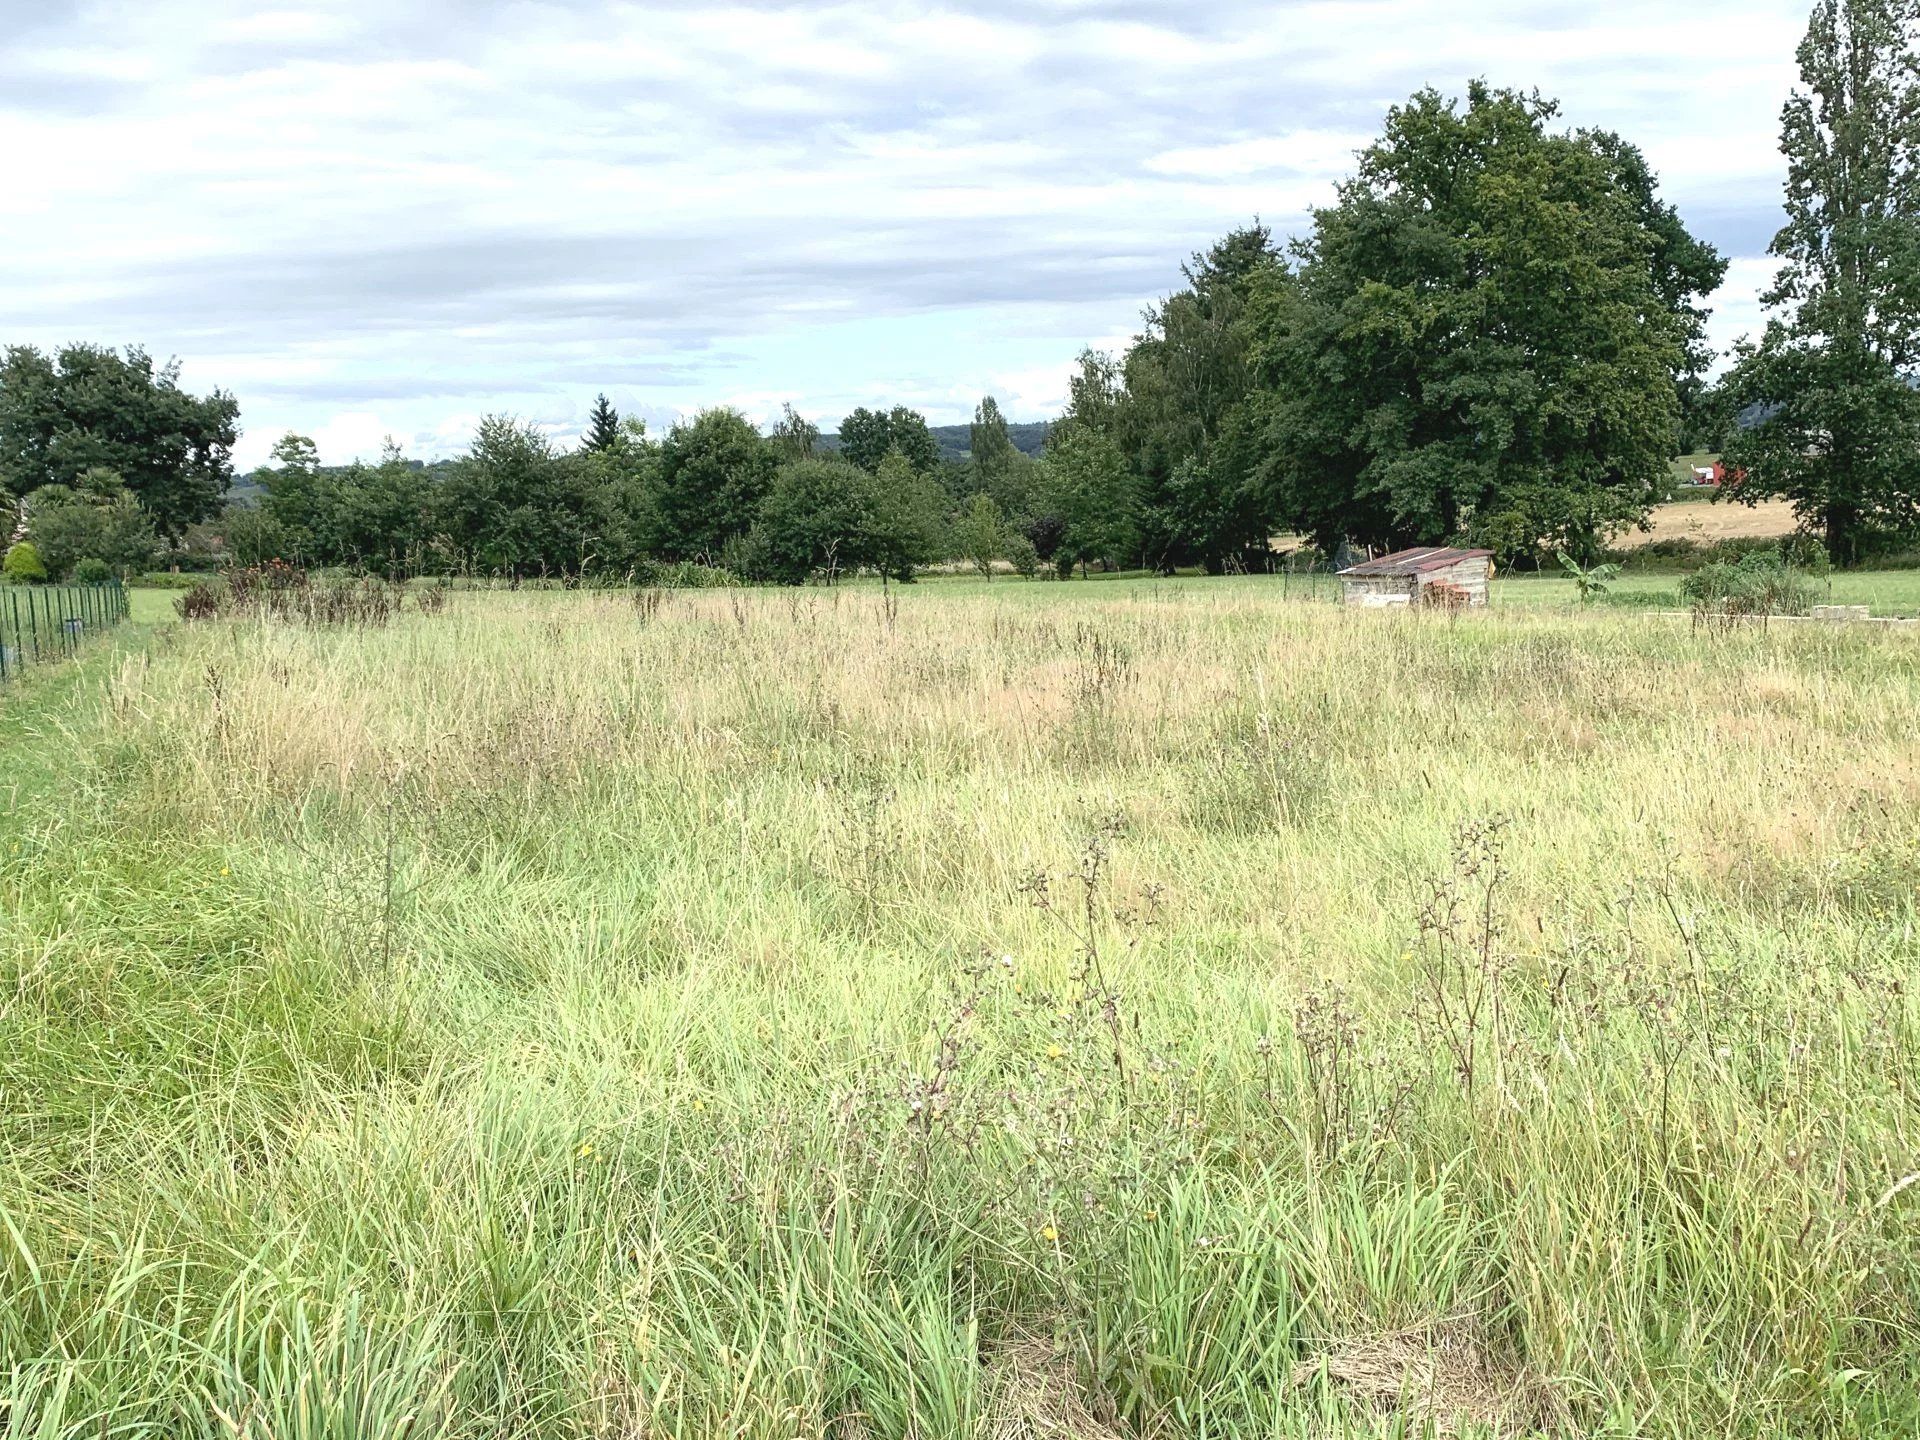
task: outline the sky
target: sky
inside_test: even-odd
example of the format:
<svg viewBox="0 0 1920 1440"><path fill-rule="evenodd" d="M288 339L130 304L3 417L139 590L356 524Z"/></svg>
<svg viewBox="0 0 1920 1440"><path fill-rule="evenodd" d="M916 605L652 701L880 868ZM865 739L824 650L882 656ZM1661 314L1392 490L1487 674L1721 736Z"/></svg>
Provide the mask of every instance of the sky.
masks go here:
<svg viewBox="0 0 1920 1440"><path fill-rule="evenodd" d="M1056 414L1082 347L1123 348L1146 305L1177 286L1182 259L1256 215L1282 236L1303 233L1392 105L1425 85L1458 94L1476 77L1557 97L1568 125L1611 127L1642 147L1689 226L1733 261L1710 328L1719 345L1757 327L1784 172L1776 141L1807 0L1621 0L1609 6L1551 0L985 0L972 4L433 0L0 1L0 344L139 344L180 359L189 389L230 389L241 401L243 469L290 429L315 437L327 462L374 456L387 434L423 459L460 452L481 414L511 412L571 442L599 391L656 429L708 405L730 404L765 422L788 400L829 429L852 407L907 403L939 423L965 420L988 392L1017 420Z"/></svg>

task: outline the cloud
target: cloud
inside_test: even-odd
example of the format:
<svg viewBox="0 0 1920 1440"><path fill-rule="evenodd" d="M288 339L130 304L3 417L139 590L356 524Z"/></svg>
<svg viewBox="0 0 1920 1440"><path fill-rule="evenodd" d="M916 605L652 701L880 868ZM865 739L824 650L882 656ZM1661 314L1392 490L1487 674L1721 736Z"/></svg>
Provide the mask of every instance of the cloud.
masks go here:
<svg viewBox="0 0 1920 1440"><path fill-rule="evenodd" d="M1220 178L1289 171L1337 177L1349 170L1355 153L1369 143L1372 136L1353 132L1292 131L1282 135L1262 136L1218 145L1172 150L1146 160L1146 169L1162 174Z"/></svg>
<svg viewBox="0 0 1920 1440"><path fill-rule="evenodd" d="M1424 84L1458 92L1473 75L1560 95L1568 123L1615 128L1643 146L1695 228L1745 261L1759 256L1778 219L1780 164L1773 139L1805 0L1575 6L1559 0L1224 0L1204 7L1185 0L544 0L284 0L0 2L0 146L11 162L0 205L9 263L0 269L0 341L138 343L185 358L188 384L231 388L243 403L242 461L258 460L283 428L314 432L329 460L374 453L388 429L425 455L457 449L488 410L573 426L597 390L656 422L731 398L768 415L790 396L827 422L858 404L923 403L936 421L964 419L989 387L1019 419L1052 411L1082 345L1131 333L1145 304L1177 283L1180 260L1256 213L1283 235L1301 229L1393 104ZM1722 316L1752 316L1756 267L1737 264Z"/></svg>
<svg viewBox="0 0 1920 1440"><path fill-rule="evenodd" d="M334 414L309 432L322 455L331 461L342 462L357 459L371 460L378 457L388 436L395 435L395 428L370 411L349 411Z"/></svg>

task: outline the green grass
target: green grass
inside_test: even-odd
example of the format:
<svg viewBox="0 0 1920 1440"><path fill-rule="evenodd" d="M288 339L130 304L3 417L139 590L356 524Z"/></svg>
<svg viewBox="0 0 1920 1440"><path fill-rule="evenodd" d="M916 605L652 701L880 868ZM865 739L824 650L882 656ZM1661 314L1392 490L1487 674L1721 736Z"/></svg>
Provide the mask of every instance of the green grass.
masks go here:
<svg viewBox="0 0 1920 1440"><path fill-rule="evenodd" d="M459 596L369 633L241 622L139 629L1 700L0 905L0 1430L11 1436L1074 1436L1572 1435L1872 1436L1920 1426L1916 1005L1920 650L1906 633L1801 626L1704 635L1662 616L1557 603L1546 581L1503 580L1497 610L1458 617L1352 613L1253 579L1044 584L953 580L901 589Z"/></svg>
<svg viewBox="0 0 1920 1440"><path fill-rule="evenodd" d="M137 624L154 624L173 620L177 617L176 603L182 591L135 585L128 588L129 608L129 619Z"/></svg>
<svg viewBox="0 0 1920 1440"><path fill-rule="evenodd" d="M1900 617L1920 616L1920 570L1903 569L1878 571L1835 571L1818 582L1820 603L1868 605L1875 616ZM1608 599L1602 603L1685 610L1689 604L1680 591L1682 575L1670 573L1628 573L1608 583ZM1496 605L1561 607L1577 605L1578 598L1572 580L1553 576L1514 575L1497 578L1493 592Z"/></svg>

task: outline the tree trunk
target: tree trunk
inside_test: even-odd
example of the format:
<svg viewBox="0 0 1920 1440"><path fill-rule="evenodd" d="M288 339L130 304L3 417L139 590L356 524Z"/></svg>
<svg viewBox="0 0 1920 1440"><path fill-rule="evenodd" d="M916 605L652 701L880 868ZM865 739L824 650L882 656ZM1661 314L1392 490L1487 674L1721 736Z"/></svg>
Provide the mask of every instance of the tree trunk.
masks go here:
<svg viewBox="0 0 1920 1440"><path fill-rule="evenodd" d="M1857 507L1840 503L1829 503L1824 510L1823 519L1825 545L1831 562L1837 566L1850 566L1858 561L1859 517Z"/></svg>

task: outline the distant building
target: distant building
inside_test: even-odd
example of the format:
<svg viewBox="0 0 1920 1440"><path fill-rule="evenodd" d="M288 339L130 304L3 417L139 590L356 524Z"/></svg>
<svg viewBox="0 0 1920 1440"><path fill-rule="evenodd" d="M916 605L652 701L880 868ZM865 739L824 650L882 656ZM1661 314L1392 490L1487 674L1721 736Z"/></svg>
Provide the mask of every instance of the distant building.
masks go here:
<svg viewBox="0 0 1920 1440"><path fill-rule="evenodd" d="M1451 607L1481 607L1488 604L1493 563L1491 550L1424 547L1404 550L1348 566L1338 572L1345 604L1367 608L1409 605L1439 605Z"/></svg>

